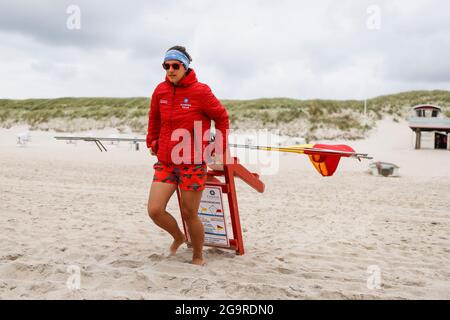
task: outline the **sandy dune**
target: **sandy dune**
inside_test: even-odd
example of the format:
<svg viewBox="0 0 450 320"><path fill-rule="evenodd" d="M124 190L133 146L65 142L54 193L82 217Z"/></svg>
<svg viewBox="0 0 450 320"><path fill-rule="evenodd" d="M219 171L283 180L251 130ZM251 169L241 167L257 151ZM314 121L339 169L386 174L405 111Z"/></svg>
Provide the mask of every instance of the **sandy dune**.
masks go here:
<svg viewBox="0 0 450 320"><path fill-rule="evenodd" d="M152 165L155 160L143 147L140 152L132 151L129 145L109 146L109 153L100 153L95 145L83 142L73 145L54 140L52 132L31 132L32 138L27 147L16 147L16 135L25 128L0 129L0 299L43 299L176 299L185 298L228 299L450 299L450 151L412 150L412 135L406 124L383 121L368 140L347 142L358 151L370 152L377 160L393 162L400 166L400 178L373 177L364 172L369 163L344 158L335 177L323 178L316 173L306 157L298 155L280 155L278 174L262 176L267 192L259 195L243 183L238 182L241 216L246 248L245 256L237 256L229 251L205 247L208 264L203 268L190 265L191 251L183 246L177 256L168 258L166 253L172 239L150 221L146 212L147 195L152 176ZM73 270L80 270L80 288L69 286ZM169 204L169 211L179 218L175 196ZM114 130L97 132L105 137Z"/></svg>

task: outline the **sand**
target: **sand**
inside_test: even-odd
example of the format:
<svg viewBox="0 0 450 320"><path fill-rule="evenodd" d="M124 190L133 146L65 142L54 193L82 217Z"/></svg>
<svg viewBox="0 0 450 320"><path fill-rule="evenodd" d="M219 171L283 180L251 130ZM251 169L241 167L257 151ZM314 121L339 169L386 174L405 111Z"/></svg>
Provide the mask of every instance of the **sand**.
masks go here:
<svg viewBox="0 0 450 320"><path fill-rule="evenodd" d="M316 173L306 157L292 154L280 155L278 173L261 176L267 187L264 194L259 194L241 182L237 183L246 254L238 257L231 251L205 247L206 267L190 265L191 251L184 245L175 257L167 257L171 238L151 222L146 213L147 198L155 160L142 145L138 153L125 143L118 146L106 145L110 151L102 154L93 143L80 142L76 145L54 140L55 132L31 131L31 140L25 148L16 146L16 134L26 130L24 126L0 130L0 299L316 299L450 299L450 151L430 150L413 151L412 134L405 122L395 123L388 120L381 122L367 140L346 142L360 152L369 152L376 160L392 162L400 166L400 178L373 177L365 172L370 161L343 160L334 177L324 178ZM175 196L167 208L180 220ZM93 133L105 136L116 132L112 128ZM250 164L250 168L258 173L258 166Z"/></svg>

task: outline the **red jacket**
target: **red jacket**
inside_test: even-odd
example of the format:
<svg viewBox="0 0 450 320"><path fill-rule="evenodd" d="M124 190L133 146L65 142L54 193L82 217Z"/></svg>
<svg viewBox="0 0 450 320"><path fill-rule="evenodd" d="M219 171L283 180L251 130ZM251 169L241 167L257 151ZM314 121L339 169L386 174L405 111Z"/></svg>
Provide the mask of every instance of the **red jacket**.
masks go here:
<svg viewBox="0 0 450 320"><path fill-rule="evenodd" d="M213 94L210 88L205 84L198 82L194 70L190 69L187 75L175 86L166 77L165 81L159 84L152 95L149 114L148 131L146 140L148 148L152 148L152 144L156 141L158 146L157 153L158 160L168 163L174 163L171 155L174 147L185 138L179 137L172 137L172 133L176 135L181 131L175 129L186 129L190 134L190 155L182 152L181 150L180 155L190 159L190 163L198 163L198 161L205 161L203 154L204 149L209 143L209 136L206 137L205 132L210 129L211 124L211 120L215 120L215 128L223 134L222 144L223 152L225 152L227 143L227 135L229 127L229 119L227 111ZM194 139L194 122L197 121L197 131L198 135ZM221 139L215 139L218 144ZM198 129L201 123L201 131ZM179 147L174 150L178 151Z"/></svg>

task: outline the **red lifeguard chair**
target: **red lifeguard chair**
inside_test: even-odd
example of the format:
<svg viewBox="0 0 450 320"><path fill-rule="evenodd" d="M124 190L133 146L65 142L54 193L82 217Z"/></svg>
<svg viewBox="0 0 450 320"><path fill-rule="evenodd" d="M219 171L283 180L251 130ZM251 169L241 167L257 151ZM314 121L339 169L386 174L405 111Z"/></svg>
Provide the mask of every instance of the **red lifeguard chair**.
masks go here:
<svg viewBox="0 0 450 320"><path fill-rule="evenodd" d="M202 219L206 235L211 228L218 228L218 233L209 233L212 238L212 242L207 242L205 237L205 246L210 246L233 250L239 255L244 255L244 247L239 212L235 181L234 178L238 177L258 192L263 194L265 187L264 183L259 178L258 174L250 172L243 166L239 162L238 158L233 157L233 164L226 164L223 171L209 170L207 173L207 178L206 187L202 197L203 207L201 202L198 214L213 220L210 225L205 226L205 220ZM227 195L230 216L233 235L233 239L228 239L228 234L226 230L226 221L222 204L222 193ZM188 246L190 246L190 239L187 226L184 220L182 219L185 234L188 240ZM182 210L180 196L180 190L177 188L177 195L181 212ZM210 195L213 201L207 200ZM219 177L223 177L224 181L220 181ZM207 209L205 205L212 204ZM215 237L219 240L214 242ZM201 212L204 208L206 212Z"/></svg>

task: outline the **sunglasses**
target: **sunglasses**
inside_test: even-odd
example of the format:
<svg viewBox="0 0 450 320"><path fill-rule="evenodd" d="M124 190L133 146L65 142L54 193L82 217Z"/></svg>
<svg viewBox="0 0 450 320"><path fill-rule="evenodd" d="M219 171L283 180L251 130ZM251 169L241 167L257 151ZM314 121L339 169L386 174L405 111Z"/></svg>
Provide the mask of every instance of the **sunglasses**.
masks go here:
<svg viewBox="0 0 450 320"><path fill-rule="evenodd" d="M169 70L171 66L174 70L179 70L181 66L181 63L173 63L171 64L167 63L163 63L162 65L165 70Z"/></svg>

